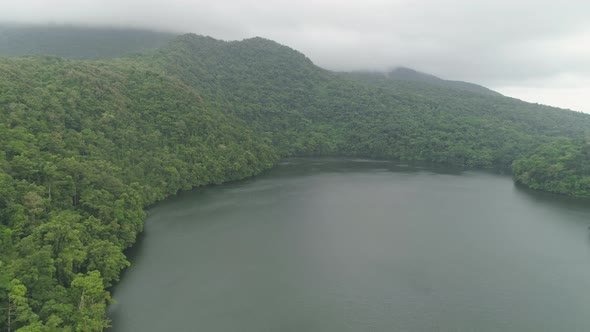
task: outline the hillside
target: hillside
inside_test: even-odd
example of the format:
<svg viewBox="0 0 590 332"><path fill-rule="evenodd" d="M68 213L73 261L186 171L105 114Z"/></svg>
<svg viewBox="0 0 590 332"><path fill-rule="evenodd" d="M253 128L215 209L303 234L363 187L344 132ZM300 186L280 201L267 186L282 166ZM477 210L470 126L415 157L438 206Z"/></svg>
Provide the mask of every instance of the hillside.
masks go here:
<svg viewBox="0 0 590 332"><path fill-rule="evenodd" d="M177 80L156 73L140 65L128 63L98 63L78 62L48 57L0 59L0 141L3 147L0 156L0 307L4 309L0 325L4 331L27 326L29 331L98 331L106 327L105 309L110 297L105 289L118 280L120 270L129 265L122 251L134 243L145 217L144 207L173 194L197 186L234 180L257 174L273 165L277 158L272 148L238 120L205 107L201 96ZM12 326L8 326L7 310L11 312Z"/></svg>
<svg viewBox="0 0 590 332"><path fill-rule="evenodd" d="M146 51L158 48L175 38L177 34L136 29L112 28L90 28L55 25L18 25L0 24L0 56L47 55L51 55L74 59L102 59L118 57L126 54Z"/></svg>
<svg viewBox="0 0 590 332"><path fill-rule="evenodd" d="M387 84L379 84L327 71L317 67L303 54L268 40L257 38L236 42L225 42L194 35L185 35L150 55L137 58L165 69L168 75L176 76L205 95L218 107L243 119L262 132L270 133L283 155L346 155L390 159L430 161L464 166L510 168L512 161L537 145L559 136L575 137L587 135L590 131L590 115L530 104L496 94L475 92L451 86L435 85L418 81L388 80Z"/></svg>
<svg viewBox="0 0 590 332"><path fill-rule="evenodd" d="M429 85L485 94L500 96L499 93L476 84L460 81L445 80L435 76L404 67L398 67L386 73L375 72L364 72L362 71L346 73L342 73L342 75L371 84L382 86L392 86L404 84L419 83L413 85Z"/></svg>
<svg viewBox="0 0 590 332"><path fill-rule="evenodd" d="M363 77L330 72L314 65L305 55L269 40L258 38L230 42L189 34L178 37L159 49L109 60L83 61L44 56L0 58L0 205L0 307L6 314L0 321L0 330L26 328L30 331L100 331L109 324L104 311L110 300L108 288L119 279L120 270L129 265L122 251L133 244L142 227L146 207L181 190L249 177L271 167L282 156L305 155L334 155L445 163L459 166L493 168L509 171L514 161L518 181L527 183L522 176L532 164L523 159L546 143L559 150L554 140L579 140L590 135L590 115L520 102L482 88L470 89L433 78L369 80ZM569 194L586 195L586 187L580 186ZM568 176L586 169L570 168ZM76 50L63 47L62 52L76 54Z"/></svg>

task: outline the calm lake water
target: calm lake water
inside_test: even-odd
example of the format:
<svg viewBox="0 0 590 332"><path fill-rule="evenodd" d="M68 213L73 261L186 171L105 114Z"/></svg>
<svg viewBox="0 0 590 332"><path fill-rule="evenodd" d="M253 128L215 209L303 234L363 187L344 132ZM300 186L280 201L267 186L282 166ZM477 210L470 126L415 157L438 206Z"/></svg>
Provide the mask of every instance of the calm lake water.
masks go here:
<svg viewBox="0 0 590 332"><path fill-rule="evenodd" d="M109 309L115 332L142 331L271 332L418 331L590 331L590 202L524 190L515 186L510 177L482 172L406 166L390 162L292 159L266 174L246 181L184 193L153 208L140 241L131 253L132 265L114 290L115 304Z"/></svg>

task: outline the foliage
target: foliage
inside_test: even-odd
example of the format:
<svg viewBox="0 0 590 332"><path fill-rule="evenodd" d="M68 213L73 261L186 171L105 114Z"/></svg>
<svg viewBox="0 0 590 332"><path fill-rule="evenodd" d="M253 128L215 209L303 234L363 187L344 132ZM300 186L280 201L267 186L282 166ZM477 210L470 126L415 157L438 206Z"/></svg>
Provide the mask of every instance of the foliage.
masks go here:
<svg viewBox="0 0 590 332"><path fill-rule="evenodd" d="M179 191L202 185L239 179L256 174L271 166L278 158L272 147L238 120L206 107L197 93L177 80L157 73L140 64L75 62L51 57L0 59L0 141L3 147L0 158L0 259L3 263L0 276L0 308L18 308L20 318L11 320L11 329L93 331L98 331L108 325L104 310L109 297L97 294L96 289L109 287L119 279L120 270L128 266L123 250L133 244L145 217L144 207ZM6 331L8 320L3 309L0 327ZM15 287L11 279L18 279L22 286ZM26 298L26 307L16 302Z"/></svg>
<svg viewBox="0 0 590 332"><path fill-rule="evenodd" d="M454 82L433 79L436 85L427 80L371 79L362 74L353 75L328 72L317 67L302 54L271 41L260 38L247 39L241 42L225 42L202 36L183 35L161 50L136 58L165 69L167 74L178 77L188 85L205 95L210 106L235 115L263 134L268 134L282 155L345 155L389 159L430 161L472 167L493 167L509 170L514 159L539 145L560 136L578 137L590 134L590 115L526 103L506 97L474 85L467 88Z"/></svg>
<svg viewBox="0 0 590 332"><path fill-rule="evenodd" d="M584 197L590 197L590 139L573 139L562 138L540 147L531 154L515 161L513 167L513 173L516 181L534 189L568 195Z"/></svg>
<svg viewBox="0 0 590 332"><path fill-rule="evenodd" d="M118 281L120 271L129 265L122 251L132 245L143 226L144 208L181 190L245 178L269 169L282 155L337 155L445 163L469 167L494 167L508 170L514 160L559 137L577 138L590 135L590 115L525 103L470 85L427 80L369 79L364 76L333 73L317 67L301 53L259 37L232 43L193 35L183 35L159 50L116 59L97 61L77 61L45 56L0 59L0 270L0 329L27 331L100 331L109 324L104 311L110 299L107 289ZM560 155L558 166L546 169L561 176L580 176L576 189L566 193L587 196L587 163L580 167L577 144L551 143L556 152L541 153L543 162ZM534 155L514 163L516 179L533 187L540 179L534 170L546 170ZM552 190L554 184L538 188Z"/></svg>

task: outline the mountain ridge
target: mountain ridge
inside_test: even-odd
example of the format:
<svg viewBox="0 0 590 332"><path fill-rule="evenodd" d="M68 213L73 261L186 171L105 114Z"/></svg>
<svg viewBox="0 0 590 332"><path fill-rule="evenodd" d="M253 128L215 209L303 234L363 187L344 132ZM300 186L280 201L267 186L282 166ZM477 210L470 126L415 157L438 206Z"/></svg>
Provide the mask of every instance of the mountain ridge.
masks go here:
<svg viewBox="0 0 590 332"><path fill-rule="evenodd" d="M365 71L343 72L342 75L353 77L360 80L377 85L384 85L391 84L391 81L412 82L417 82L421 83L473 92L493 95L502 96L500 93L483 86L473 83L461 81L443 79L433 75L415 70L404 66L400 66L388 71Z"/></svg>
<svg viewBox="0 0 590 332"><path fill-rule="evenodd" d="M270 45L285 47L300 54L311 62L307 56L293 49L261 36L250 37L237 41L225 41L192 33L182 34L167 32L160 32L148 29L107 27L88 27L64 25L24 25L0 24L0 56L52 55L62 57L93 60L114 58L140 52L148 52L165 46L176 39L189 38L202 38L217 42L237 43L242 42L269 46ZM466 82L446 80L402 66L383 73L390 79L427 82L438 84L444 82L448 85L456 84L458 88L462 85L471 86L473 91L477 90L478 85ZM374 74L378 72L358 71L357 73ZM432 77L429 81L426 77Z"/></svg>

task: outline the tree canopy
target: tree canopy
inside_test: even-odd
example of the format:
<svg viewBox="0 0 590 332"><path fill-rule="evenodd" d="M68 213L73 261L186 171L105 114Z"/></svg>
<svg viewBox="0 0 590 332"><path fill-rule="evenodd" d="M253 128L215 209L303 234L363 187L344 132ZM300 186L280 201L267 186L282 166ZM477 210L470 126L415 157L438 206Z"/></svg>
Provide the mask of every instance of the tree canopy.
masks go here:
<svg viewBox="0 0 590 332"><path fill-rule="evenodd" d="M81 61L48 56L0 58L0 194L0 329L14 331L102 331L109 323L104 310L111 300L108 289L119 280L120 271L130 265L122 251L132 245L142 228L146 207L181 190L250 177L267 169L283 156L348 156L444 163L466 167L495 168L510 171L513 166L516 180L531 187L571 195L590 196L588 137L590 133L590 115L517 101L479 86L430 78L410 79L406 76L376 76L369 73L333 73L317 67L301 53L260 37L232 43L190 34L179 37L157 50L109 60Z"/></svg>
<svg viewBox="0 0 590 332"><path fill-rule="evenodd" d="M581 138L579 139L573 139L561 138L539 147L532 153L515 161L513 167L513 171L515 180L531 188L555 193L583 197L590 197L590 140Z"/></svg>

